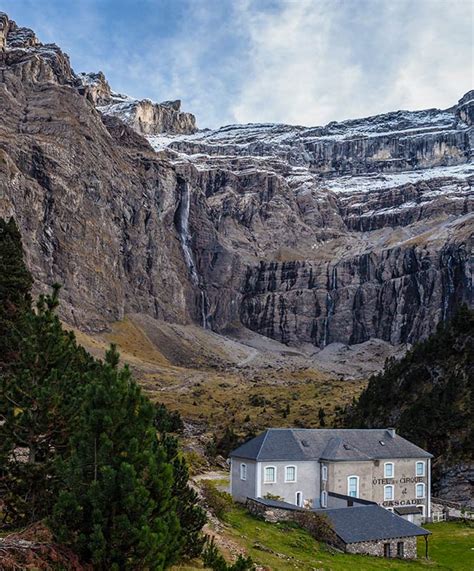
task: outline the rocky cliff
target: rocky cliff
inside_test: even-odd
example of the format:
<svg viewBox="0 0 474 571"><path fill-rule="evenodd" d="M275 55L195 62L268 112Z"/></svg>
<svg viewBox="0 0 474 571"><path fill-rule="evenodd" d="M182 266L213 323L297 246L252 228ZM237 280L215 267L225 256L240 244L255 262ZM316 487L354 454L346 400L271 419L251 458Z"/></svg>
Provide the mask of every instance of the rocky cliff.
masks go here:
<svg viewBox="0 0 474 571"><path fill-rule="evenodd" d="M461 299L472 304L473 191L474 169L471 162L474 98L470 92L449 110L404 111L312 128L279 125L236 125L195 132L194 116L180 111L179 102L154 103L134 100L112 92L103 74L74 74L66 55L55 45L41 45L32 32L0 17L1 112L0 139L0 216L14 215L22 228L30 262L39 289L58 281L64 284L63 317L81 328L100 328L132 311L178 323L195 322L221 332L238 323L284 343L322 347L332 342L357 343L377 336L394 344L424 338L437 322L450 316Z"/></svg>
<svg viewBox="0 0 474 571"><path fill-rule="evenodd" d="M116 116L139 133L147 135L156 135L162 133L177 133L190 134L197 130L194 114L181 112L181 101L179 100L155 103L148 99L142 100L137 100L131 97L113 92L110 87L102 72L97 73L80 73L77 77L76 84L78 91L89 99L103 115Z"/></svg>

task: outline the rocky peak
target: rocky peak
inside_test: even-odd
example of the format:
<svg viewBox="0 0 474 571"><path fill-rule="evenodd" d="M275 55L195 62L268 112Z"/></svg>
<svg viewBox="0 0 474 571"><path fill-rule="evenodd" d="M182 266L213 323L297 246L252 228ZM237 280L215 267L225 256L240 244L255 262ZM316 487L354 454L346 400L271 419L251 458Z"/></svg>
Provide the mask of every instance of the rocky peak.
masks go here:
<svg viewBox="0 0 474 571"><path fill-rule="evenodd" d="M74 74L71 68L68 56L55 44L42 44L31 29L19 26L4 13L0 12L0 66L4 67L7 72L14 72L21 81L36 83L46 81L61 84L73 84Z"/></svg>
<svg viewBox="0 0 474 571"><path fill-rule="evenodd" d="M181 111L181 101L179 100L156 103L148 99L138 100L126 95L112 91L103 73L78 73L76 84L80 92L84 94L97 108L102 114L117 117L140 134L155 135L163 133L178 134L193 134L197 129L194 115Z"/></svg>
<svg viewBox="0 0 474 571"><path fill-rule="evenodd" d="M92 102L94 106L105 105L112 102L112 92L110 86L103 73L100 71L97 73L84 73L82 72L77 75L76 82L76 86L79 92Z"/></svg>
<svg viewBox="0 0 474 571"><path fill-rule="evenodd" d="M474 90L470 90L460 99L456 108L456 114L459 119L468 126L472 126L474 122Z"/></svg>
<svg viewBox="0 0 474 571"><path fill-rule="evenodd" d="M0 49L5 49L6 43L6 37L8 32L8 28L9 22L8 17L5 13L1 12L0 13Z"/></svg>

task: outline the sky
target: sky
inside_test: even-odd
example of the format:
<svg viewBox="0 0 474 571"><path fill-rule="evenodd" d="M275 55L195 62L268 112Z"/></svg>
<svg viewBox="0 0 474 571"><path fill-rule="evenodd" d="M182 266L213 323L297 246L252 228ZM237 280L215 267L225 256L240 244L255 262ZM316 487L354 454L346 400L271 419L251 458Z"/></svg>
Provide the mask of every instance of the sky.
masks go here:
<svg viewBox="0 0 474 571"><path fill-rule="evenodd" d="M195 113L200 128L236 123L275 122L313 126L401 109L448 108L467 91L474 88L474 3L470 0L0 0L0 8L20 25L33 28L41 41L56 43L70 56L74 71L103 71L113 90L136 97L160 101L181 98L183 110Z"/></svg>

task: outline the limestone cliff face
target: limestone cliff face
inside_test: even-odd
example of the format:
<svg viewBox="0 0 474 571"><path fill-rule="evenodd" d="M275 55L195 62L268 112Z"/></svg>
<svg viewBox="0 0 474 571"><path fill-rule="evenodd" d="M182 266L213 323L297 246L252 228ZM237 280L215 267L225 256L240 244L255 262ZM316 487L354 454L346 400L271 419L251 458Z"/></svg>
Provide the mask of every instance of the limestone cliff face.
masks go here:
<svg viewBox="0 0 474 571"><path fill-rule="evenodd" d="M192 134L197 130L195 118L191 113L181 112L181 101L167 101L160 103L155 103L150 100L137 100L125 95L119 94L112 91L103 73L78 74L76 82L79 92L87 96L103 115L116 116L139 133L147 135L156 135L162 133L176 133Z"/></svg>
<svg viewBox="0 0 474 571"><path fill-rule="evenodd" d="M0 68L2 73L0 143L0 216L15 215L22 229L29 260L39 290L57 281L64 284L62 317L80 327L100 328L132 311L181 323L193 321L220 332L237 322L285 343L323 346L334 341L356 343L376 336L396 344L421 338L440 320L448 317L461 299L472 304L473 193L474 169L471 164L473 96L468 94L452 109L396 113L312 128L277 125L245 125L195 132L194 116L181 112L179 102L139 102L113 92L102 74L74 74L66 55L55 45L42 45L31 32L0 16Z"/></svg>
<svg viewBox="0 0 474 571"><path fill-rule="evenodd" d="M148 138L153 146L169 156L176 169L185 172L193 187L195 202L191 216L197 265L207 297L208 319L217 330L235 320L260 333L289 344L309 343L322 347L332 342L359 343L375 336L395 344L414 341L427 335L439 320L448 318L456 305L463 301L472 304L474 169L470 162L472 129L468 119L470 106L474 105L468 93L455 107L444 111L399 112L312 129L282 125L231 126L187 136Z"/></svg>
<svg viewBox="0 0 474 571"><path fill-rule="evenodd" d="M0 128L0 216L15 216L21 228L29 262L38 290L43 290L55 282L63 284L61 313L64 319L78 326L91 329L102 328L131 310L178 322L186 322L194 317L194 294L188 279L178 237L173 222L176 205L177 176L169 163L156 155L145 140L117 119L102 116L88 99L79 93L67 57L55 46L11 47L11 38L18 38L17 28L10 21L5 51L0 52L1 87L0 92L1 123Z"/></svg>

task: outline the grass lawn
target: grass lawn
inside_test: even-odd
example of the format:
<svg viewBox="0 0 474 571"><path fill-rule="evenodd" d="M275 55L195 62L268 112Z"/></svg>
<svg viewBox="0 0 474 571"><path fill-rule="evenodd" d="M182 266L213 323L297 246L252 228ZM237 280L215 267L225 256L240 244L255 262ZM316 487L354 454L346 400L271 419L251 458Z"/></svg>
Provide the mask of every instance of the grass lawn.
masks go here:
<svg viewBox="0 0 474 571"><path fill-rule="evenodd" d="M466 524L455 522L443 522L445 523L429 524L423 526L433 533L429 539L429 557L439 565L441 569L446 569L464 571L474 571L474 524ZM423 545L419 542L419 556L424 555L424 540Z"/></svg>
<svg viewBox="0 0 474 571"><path fill-rule="evenodd" d="M226 521L229 525L229 535L244 546L255 562L275 571L297 570L310 571L315 569L327 571L367 571L381 569L415 570L420 569L474 571L474 528L460 523L440 523L427 526L433 534L430 538L430 558L427 562L422 557L415 561L390 560L365 556L356 556L337 553L316 541L304 531L284 523L276 524L267 523L250 516L243 508L235 507L226 516ZM420 544L420 557L424 552L424 539Z"/></svg>

